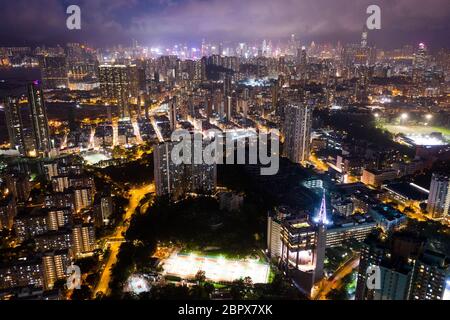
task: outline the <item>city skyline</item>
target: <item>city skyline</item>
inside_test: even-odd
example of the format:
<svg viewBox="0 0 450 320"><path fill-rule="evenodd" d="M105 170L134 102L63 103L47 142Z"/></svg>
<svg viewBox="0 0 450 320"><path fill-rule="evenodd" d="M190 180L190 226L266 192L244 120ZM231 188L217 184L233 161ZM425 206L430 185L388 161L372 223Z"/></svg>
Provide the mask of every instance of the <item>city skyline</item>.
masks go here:
<svg viewBox="0 0 450 320"><path fill-rule="evenodd" d="M370 300L450 300L450 51L449 44L450 9L440 0L423 3L416 0L383 0L375 5L367 1L228 0L80 0L72 3L67 0L16 1L3 1L0 24L0 300L182 300L221 301L225 307L232 301L306 300ZM198 311L210 317L214 308L179 307L178 316ZM234 310L231 315L243 315L237 303ZM176 309L160 304L169 313Z"/></svg>

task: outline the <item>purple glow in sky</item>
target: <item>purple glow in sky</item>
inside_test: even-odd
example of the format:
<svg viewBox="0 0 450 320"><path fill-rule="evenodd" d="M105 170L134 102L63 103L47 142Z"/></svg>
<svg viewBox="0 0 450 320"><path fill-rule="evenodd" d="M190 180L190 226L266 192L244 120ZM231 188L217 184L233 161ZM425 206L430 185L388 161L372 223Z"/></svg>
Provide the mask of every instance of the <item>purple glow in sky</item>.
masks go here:
<svg viewBox="0 0 450 320"><path fill-rule="evenodd" d="M367 18L366 9L371 4L380 5L382 12L382 30L369 33L369 41L380 47L397 47L407 43L418 43L422 41L437 46L449 47L450 19L450 4L447 0L286 0L73 0L2 0L0 15L0 45L51 44L73 41L86 41L95 45L130 44L133 38L144 44L199 43L203 38L213 41L231 41L235 42L268 39L276 40L288 38L290 34L295 33L300 41L307 43L313 40L317 42L357 41ZM71 4L80 5L82 13L82 31L70 31L65 27L66 9Z"/></svg>

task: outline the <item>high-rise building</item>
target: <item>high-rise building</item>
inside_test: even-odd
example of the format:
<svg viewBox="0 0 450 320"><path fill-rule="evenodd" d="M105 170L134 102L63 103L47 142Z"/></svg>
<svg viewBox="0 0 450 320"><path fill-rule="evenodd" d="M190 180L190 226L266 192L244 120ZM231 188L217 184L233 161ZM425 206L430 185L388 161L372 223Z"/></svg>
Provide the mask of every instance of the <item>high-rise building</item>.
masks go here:
<svg viewBox="0 0 450 320"><path fill-rule="evenodd" d="M67 60L66 56L62 55L44 55L39 57L39 61L44 89L49 89L68 88L68 69Z"/></svg>
<svg viewBox="0 0 450 320"><path fill-rule="evenodd" d="M28 97L28 108L27 113L31 121L31 135L28 128L23 127L25 123L23 116L21 108L20 99L13 97L7 98L5 109L6 122L8 129L10 144L10 148L17 150L23 155L33 154L40 155L46 155L51 149L49 128L48 123L47 112L43 93L39 81L35 81L27 85Z"/></svg>
<svg viewBox="0 0 450 320"><path fill-rule="evenodd" d="M0 289L6 289L29 286L33 286L37 288L43 287L42 266L42 259L36 257L32 259L23 259L10 264L4 266L0 266Z"/></svg>
<svg viewBox="0 0 450 320"><path fill-rule="evenodd" d="M49 290L53 289L53 287L56 281L65 279L67 278L66 271L70 264L70 256L67 250L63 250L59 251L52 251L44 253L42 259L42 267L44 278L44 283L45 289Z"/></svg>
<svg viewBox="0 0 450 320"><path fill-rule="evenodd" d="M174 198L181 198L185 193L196 192L210 193L215 190L217 178L216 164L209 165L205 163L195 164L193 160L194 156L193 149L191 153L191 164L175 164L171 157L171 154L175 144L174 142L167 142L155 147L154 156L154 172L155 176L156 192L158 196L166 195L170 195Z"/></svg>
<svg viewBox="0 0 450 320"><path fill-rule="evenodd" d="M450 176L441 174L433 173L432 178L430 190L427 207L427 210L431 217L435 219L445 219L449 218L450 210Z"/></svg>
<svg viewBox="0 0 450 320"><path fill-rule="evenodd" d="M93 193L91 188L83 187L79 187L74 189L75 210L76 212L80 212L84 209L91 207L93 203L94 197Z"/></svg>
<svg viewBox="0 0 450 320"><path fill-rule="evenodd" d="M37 154L45 154L49 152L51 147L50 141L50 137L48 123L47 112L42 89L41 89L39 81L35 81L28 85L28 97L34 140Z"/></svg>
<svg viewBox="0 0 450 320"><path fill-rule="evenodd" d="M127 65L101 65L99 68L99 74L100 88L103 99L110 103L114 103L118 105L120 109L120 113L121 117L130 117L130 110L129 105L133 100L137 100L139 93L139 74L137 66L133 65L125 66Z"/></svg>
<svg viewBox="0 0 450 320"><path fill-rule="evenodd" d="M279 207L274 215L269 215L268 226L268 245L270 258L278 261L281 268L291 275L294 280L305 293L310 294L314 284L321 280L323 275L327 234L327 224L328 226L326 199L324 194L320 207L315 216L304 213L293 213L291 208Z"/></svg>
<svg viewBox="0 0 450 320"><path fill-rule="evenodd" d="M111 196L102 196L100 200L100 209L101 219L103 224L109 224L111 216L112 216L114 208L114 205L113 200Z"/></svg>
<svg viewBox="0 0 450 320"><path fill-rule="evenodd" d="M293 162L296 163L302 163L308 160L310 155L311 141L312 114L312 110L311 106L305 105L288 105L285 110L285 120L283 129L285 140L283 148L283 155Z"/></svg>
<svg viewBox="0 0 450 320"><path fill-rule="evenodd" d="M420 43L417 51L415 55L414 67L417 69L422 70L423 70L426 68L427 58L427 48L425 44L424 43Z"/></svg>
<svg viewBox="0 0 450 320"><path fill-rule="evenodd" d="M223 86L223 92L225 97L230 96L232 91L232 75L228 73L226 73L224 77Z"/></svg>
<svg viewBox="0 0 450 320"><path fill-rule="evenodd" d="M178 103L178 99L175 95L169 102L169 112L170 128L172 131L176 129L177 127L177 115Z"/></svg>
<svg viewBox="0 0 450 320"><path fill-rule="evenodd" d="M62 208L58 209L49 209L48 211L47 224L47 229L50 231L56 231L60 229L61 228L66 227L70 225L72 221L72 212L71 208Z"/></svg>
<svg viewBox="0 0 450 320"><path fill-rule="evenodd" d="M356 300L443 300L450 269L446 256L433 250L427 249L427 245L424 239L419 238L415 235L406 233L398 233L386 239L374 235L366 239L362 247L355 296Z"/></svg>
<svg viewBox="0 0 450 320"><path fill-rule="evenodd" d="M8 131L10 144L10 148L19 151L20 155L25 155L26 151L25 141L24 136L24 130L21 113L21 107L18 98L10 97L6 99L5 111L6 123Z"/></svg>
<svg viewBox="0 0 450 320"><path fill-rule="evenodd" d="M76 257L86 253L89 253L95 250L96 246L95 231L94 225L90 224L85 224L79 225L74 226L72 231L73 239L73 248L72 246L73 255Z"/></svg>
<svg viewBox="0 0 450 320"><path fill-rule="evenodd" d="M409 300L441 300L443 299L447 281L450 274L449 262L446 260L446 256L440 253L429 250L426 250L414 263L408 297Z"/></svg>

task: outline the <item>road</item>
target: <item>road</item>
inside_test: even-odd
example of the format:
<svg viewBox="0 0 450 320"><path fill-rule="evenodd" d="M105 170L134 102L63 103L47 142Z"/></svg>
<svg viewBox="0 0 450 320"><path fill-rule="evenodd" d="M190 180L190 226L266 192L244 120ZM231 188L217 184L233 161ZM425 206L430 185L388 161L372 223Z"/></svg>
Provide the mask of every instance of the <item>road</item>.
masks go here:
<svg viewBox="0 0 450 320"><path fill-rule="evenodd" d="M350 259L345 262L342 266L340 266L330 278L324 281L324 285L317 293L314 298L314 300L326 300L329 293L332 289L338 289L341 285L341 279L342 279L353 271L354 269L358 267L359 263L359 256L357 255Z"/></svg>
<svg viewBox="0 0 450 320"><path fill-rule="evenodd" d="M95 290L94 291L94 298L100 291L107 295L109 294L109 285L111 277L111 270L113 266L117 261L117 255L119 251L121 243L120 239L124 240L123 234L127 231L128 227L128 223L125 223L125 221L130 220L139 204L142 199L149 193L155 192L155 184L151 184L143 187L138 188L134 188L130 190L129 205L125 214L123 222L119 224L114 233L107 239L107 243L110 244L110 254L107 260L99 281Z"/></svg>

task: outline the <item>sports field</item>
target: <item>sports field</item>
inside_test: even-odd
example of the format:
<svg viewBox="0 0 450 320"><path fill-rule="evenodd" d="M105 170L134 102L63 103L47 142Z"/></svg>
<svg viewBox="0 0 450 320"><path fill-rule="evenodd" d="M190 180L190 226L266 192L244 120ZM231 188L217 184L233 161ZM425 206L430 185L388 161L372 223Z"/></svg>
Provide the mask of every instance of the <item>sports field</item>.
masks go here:
<svg viewBox="0 0 450 320"><path fill-rule="evenodd" d="M426 126L414 125L410 126L398 125L386 124L382 126L382 128L394 134L402 133L406 135L413 134L429 134L433 132L440 132L447 138L445 139L450 139L450 129L448 128L430 126Z"/></svg>
<svg viewBox="0 0 450 320"><path fill-rule="evenodd" d="M268 264L253 261L243 260L230 260L223 258L217 258L201 256L197 256L193 254L189 255L180 255L175 253L168 259L164 263L164 270L167 275L172 275L186 279L191 279L195 277L198 271L204 271L206 278L216 282L231 282L246 277L250 277L254 283L267 283L269 278L270 268Z"/></svg>

